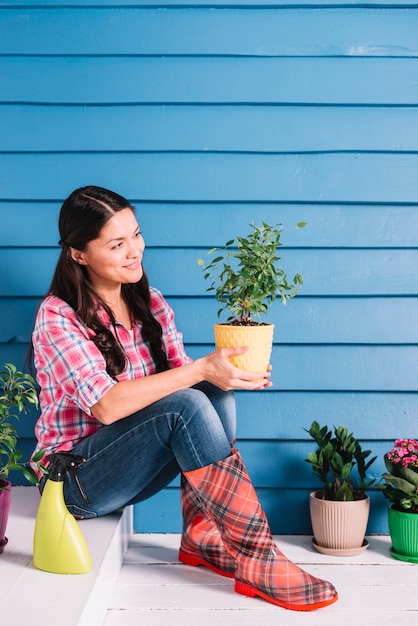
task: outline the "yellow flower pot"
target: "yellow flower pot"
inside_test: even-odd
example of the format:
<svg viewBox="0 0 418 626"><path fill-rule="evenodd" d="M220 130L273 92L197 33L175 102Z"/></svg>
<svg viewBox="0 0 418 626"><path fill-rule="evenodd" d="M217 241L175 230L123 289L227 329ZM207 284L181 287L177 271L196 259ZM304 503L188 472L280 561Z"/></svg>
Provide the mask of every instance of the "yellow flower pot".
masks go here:
<svg viewBox="0 0 418 626"><path fill-rule="evenodd" d="M266 372L270 362L273 340L274 324L267 324L247 326L242 326L223 324L214 324L214 331L216 349L246 346L250 348L245 354L233 357L230 360L235 366L245 371L258 372Z"/></svg>

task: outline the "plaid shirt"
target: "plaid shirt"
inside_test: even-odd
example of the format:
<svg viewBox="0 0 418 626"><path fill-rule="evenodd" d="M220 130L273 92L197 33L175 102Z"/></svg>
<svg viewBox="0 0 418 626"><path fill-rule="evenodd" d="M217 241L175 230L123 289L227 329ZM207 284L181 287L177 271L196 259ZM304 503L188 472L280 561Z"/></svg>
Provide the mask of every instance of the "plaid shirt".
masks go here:
<svg viewBox="0 0 418 626"><path fill-rule="evenodd" d="M36 319L33 335L34 359L40 391L40 401L41 415L35 427L38 444L36 449L45 448L47 454L57 450L68 451L84 438L96 432L103 425L91 415L91 408L117 382L107 374L104 358L91 339L95 333L80 321L75 312L66 302L55 296L49 295L41 303ZM130 380L154 374L155 366L148 346L142 338L140 322L133 322L133 332L128 331L122 324L116 323L117 335L126 352L127 358L126 368L118 377L118 381ZM163 345L171 368L179 367L191 361L185 352L181 334L176 329L173 312L160 292L151 287L152 313L162 326L163 334ZM114 332L106 312L100 307L99 315L104 324Z"/></svg>

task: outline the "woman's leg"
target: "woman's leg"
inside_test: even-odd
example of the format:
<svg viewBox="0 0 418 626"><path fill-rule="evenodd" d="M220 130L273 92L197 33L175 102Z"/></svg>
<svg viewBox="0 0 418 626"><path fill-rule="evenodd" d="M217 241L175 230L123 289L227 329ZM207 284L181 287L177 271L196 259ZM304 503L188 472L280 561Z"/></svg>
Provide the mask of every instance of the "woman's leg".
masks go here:
<svg viewBox="0 0 418 626"><path fill-rule="evenodd" d="M186 565L195 566L203 565L223 576L234 578L236 566L235 558L227 550L223 541L220 529L216 523L207 513L205 508L199 500L183 473L181 479L181 499L183 519L182 533L179 554L179 560Z"/></svg>
<svg viewBox="0 0 418 626"><path fill-rule="evenodd" d="M207 514L205 509L197 498L188 482L182 473L180 484L180 490L183 519L181 540L179 552L179 559L182 563L192 566L202 565L223 576L233 578L235 574L235 558L229 554L224 545L220 531L217 525ZM211 402L219 416L223 425L228 441L234 442L236 434L236 415L235 398L233 392L225 392L208 382L203 382L193 387L204 392Z"/></svg>
<svg viewBox="0 0 418 626"><path fill-rule="evenodd" d="M301 610L311 610L326 606L336 601L339 596L331 583L312 576L287 559L275 544L265 515L238 451L234 450L230 456L208 467L185 473L186 477L206 511L219 526L225 546L234 558L236 563L235 578L235 590L239 593L250 596L259 596L272 603L288 609Z"/></svg>
<svg viewBox="0 0 418 626"><path fill-rule="evenodd" d="M228 439L231 442L235 441L236 435L236 408L234 392L231 391L227 392L222 391L221 389L206 381L198 384L193 388L203 391L209 399L214 407L222 423Z"/></svg>
<svg viewBox="0 0 418 626"><path fill-rule="evenodd" d="M184 471L190 471L216 462L230 455L230 433L226 433L221 419L207 395L203 391L191 388L172 394L137 413L107 426L103 426L98 432L84 440L73 449L73 453L83 456L86 460L79 468L78 477L91 504L85 503L70 476L65 476L64 495L68 508L73 514L88 517L103 515L129 503L145 499L171 482L178 468Z"/></svg>

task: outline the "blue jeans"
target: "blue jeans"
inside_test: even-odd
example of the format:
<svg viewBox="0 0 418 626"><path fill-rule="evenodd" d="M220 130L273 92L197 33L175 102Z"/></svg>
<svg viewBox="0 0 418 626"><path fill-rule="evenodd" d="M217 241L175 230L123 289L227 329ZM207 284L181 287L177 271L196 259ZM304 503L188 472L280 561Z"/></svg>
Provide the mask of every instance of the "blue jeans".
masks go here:
<svg viewBox="0 0 418 626"><path fill-rule="evenodd" d="M88 518L104 515L124 506L142 501L152 496L167 485L182 471L190 471L214 463L231 455L231 444L235 438L236 412L233 392L225 392L206 382L172 394L136 413L102 428L79 443L72 452L86 458L86 462L80 465L78 475L81 485L91 504L85 503L71 477L67 473L64 484L64 497L69 511L76 516Z"/></svg>

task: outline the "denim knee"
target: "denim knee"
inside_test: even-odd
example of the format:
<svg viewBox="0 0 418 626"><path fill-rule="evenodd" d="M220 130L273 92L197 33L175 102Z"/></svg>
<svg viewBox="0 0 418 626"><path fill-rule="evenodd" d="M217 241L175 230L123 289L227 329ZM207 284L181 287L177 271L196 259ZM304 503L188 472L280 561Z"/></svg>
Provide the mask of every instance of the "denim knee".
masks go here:
<svg viewBox="0 0 418 626"><path fill-rule="evenodd" d="M217 462L230 454L230 438L218 413L210 400L204 392L195 388L189 388L172 394L170 406L167 416L172 429L171 445L176 458L183 471L190 471Z"/></svg>

